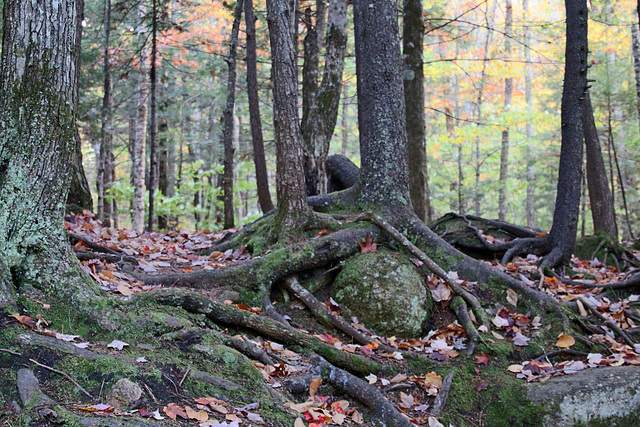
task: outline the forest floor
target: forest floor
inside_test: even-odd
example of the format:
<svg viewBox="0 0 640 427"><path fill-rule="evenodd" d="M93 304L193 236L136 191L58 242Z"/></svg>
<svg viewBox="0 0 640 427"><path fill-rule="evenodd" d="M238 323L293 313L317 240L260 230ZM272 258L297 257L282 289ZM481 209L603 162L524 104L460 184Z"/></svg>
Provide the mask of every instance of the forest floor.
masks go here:
<svg viewBox="0 0 640 427"><path fill-rule="evenodd" d="M1 318L0 325L5 329L0 357L0 425L20 425L16 418L16 370L25 367L32 368L41 382L41 391L70 413L86 420L83 425L124 425L138 419L142 425L166 425L176 423L201 426L274 425L316 426L329 425L371 425L373 411L346 391L323 383L320 377L304 382L314 363L313 358L250 330L231 326L215 332L255 346L266 359L250 362L260 375L247 383L241 378L243 366L235 366L236 353L209 354L211 362L222 365L212 379L195 368L196 362L174 358L196 339L200 340L211 325L192 316L194 323L202 322L203 330L183 332L179 324L173 337L112 336L113 340L83 335L80 327L49 322L48 312L55 309L55 301L33 301L28 310ZM437 302L424 336L406 339L378 336L355 318L348 319L353 327L396 351L383 351L375 345L359 345L346 335L321 325L302 303L284 291L273 296L274 307L295 328L345 352L362 355L386 367L381 372L362 376L415 425L539 425L540 415L536 408L527 402L520 385L605 366L640 365L640 345L631 345L615 335L606 324L590 335L587 345L566 332L558 334L558 318L533 313L510 288L497 294L479 292L491 316L490 328L477 325L482 339L474 355L467 356L465 331L448 305L452 292L434 276L425 272L424 276ZM132 231L103 227L90 212L69 216L65 224L72 234L81 238L74 246L85 270L105 292L126 302L132 295L154 291L161 286L143 284L139 277L152 274L183 273L224 268L248 261L252 256L243 248L199 255L230 230L189 232L178 231L137 234ZM575 302L579 314L585 318L591 315L581 301L587 301L607 321L632 335L640 325L640 294L607 291L587 285L621 282L625 274L597 260L574 260L565 270L566 278L587 286L576 286L539 274L536 257L518 258L506 266L493 261L492 265L562 302ZM118 407L109 392L121 370L136 381L142 393L124 407ZM241 305L242 295L233 289L192 289L208 298L260 315L262 310ZM83 372L79 362L70 363L61 355L75 352L74 348L88 352L79 358L104 357L115 364L91 365L88 370L104 369L108 372ZM330 295L330 287L321 288L314 293L335 315L342 311ZM261 390L261 394L235 394L234 383ZM92 243L111 250L111 254L92 252ZM38 345L38 338L61 342L56 352L52 343ZM22 346L7 344L9 338L22 337ZM198 377L214 388L197 386L192 377ZM407 360L408 353L417 353L423 358ZM510 415L496 415L508 409L512 410Z"/></svg>

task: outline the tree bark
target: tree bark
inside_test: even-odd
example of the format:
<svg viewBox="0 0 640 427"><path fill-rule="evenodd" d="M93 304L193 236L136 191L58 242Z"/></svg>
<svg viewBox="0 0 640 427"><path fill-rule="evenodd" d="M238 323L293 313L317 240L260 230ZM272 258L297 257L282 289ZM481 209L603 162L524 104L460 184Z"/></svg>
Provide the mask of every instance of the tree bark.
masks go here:
<svg viewBox="0 0 640 427"><path fill-rule="evenodd" d="M322 81L314 97L312 94L307 102L309 106L301 126L305 144L304 153L305 175L308 195L326 194L326 173L324 165L328 155L330 142L335 128L338 114L347 37L346 29L347 17L347 4L345 0L331 0L329 4L326 40L326 48L325 61ZM307 36L311 36L309 42L305 42L305 52L308 48L312 55L309 61L314 61L316 65L310 65L309 74L305 76L305 80L310 79L309 86L311 95L317 80L318 60L317 43L312 36L315 31L311 29ZM323 33L316 36L323 37Z"/></svg>
<svg viewBox="0 0 640 427"><path fill-rule="evenodd" d="M552 250L547 256L547 265L554 266L569 263L575 243L578 222L583 146L583 130L582 119L583 99L587 85L588 21L588 11L585 0L565 0L567 21L566 28L566 43L564 83L561 107L562 139L556 200L552 227L549 234Z"/></svg>
<svg viewBox="0 0 640 427"><path fill-rule="evenodd" d="M299 238L311 212L306 202L306 196L303 166L303 143L298 114L297 79L297 55L291 35L290 24L295 11L290 1L284 0L267 0L267 18L269 29L272 53L272 79L274 103L274 130L276 142L277 172L277 191L278 209L275 228L278 238L286 240Z"/></svg>
<svg viewBox="0 0 640 427"><path fill-rule="evenodd" d="M89 185L84 171L83 162L81 138L78 130L76 128L75 137L75 144L73 168L73 175L71 180L69 192L66 200L67 206L67 210L72 211L85 209L86 210L93 211L93 201Z"/></svg>
<svg viewBox="0 0 640 427"><path fill-rule="evenodd" d="M235 8L233 25L229 43L229 54L226 60L228 67L228 77L227 82L226 105L223 113L224 121L223 139L224 155L224 169L222 178L224 213L224 229L234 228L234 202L233 198L234 170L234 147L233 143L234 123L235 90L236 82L236 64L238 37L240 23L242 16L243 0L237 0Z"/></svg>
<svg viewBox="0 0 640 427"><path fill-rule="evenodd" d="M158 172L157 167L156 138L157 134L156 121L157 75L156 59L157 55L157 7L156 0L152 0L152 37L151 56L150 75L149 77L151 85L150 110L150 156L149 179L147 185L147 191L149 195L149 210L147 231L152 232L153 228L155 216L155 207L154 194L157 183Z"/></svg>
<svg viewBox="0 0 640 427"><path fill-rule="evenodd" d="M159 147L158 154L158 188L160 193L166 198L170 197L169 192L169 169L170 165L169 158L169 151L167 135L168 131L168 124L166 119L161 119L158 126L158 143ZM159 229L164 230L168 228L168 217L163 214L159 214L157 220Z"/></svg>
<svg viewBox="0 0 640 427"><path fill-rule="evenodd" d="M634 72L636 91L636 98L638 119L640 122L640 38L638 34L638 28L634 25L631 26L632 38L632 52L634 67Z"/></svg>
<svg viewBox="0 0 640 427"><path fill-rule="evenodd" d="M423 42L424 38L424 28L422 6L422 0L404 0L403 11L403 46L404 68L404 90L406 121L406 126L408 145L409 187L413 207L416 214L422 221L429 221L432 217L429 198L426 146L424 100Z"/></svg>
<svg viewBox="0 0 640 427"><path fill-rule="evenodd" d="M398 32L398 20L395 1L387 0L376 0L370 1L354 0L355 41L358 100L358 119L360 130L360 149L362 165L359 180L356 186L359 193L359 202L366 205L371 204L402 205L412 209L409 193L404 98L403 94L402 65Z"/></svg>
<svg viewBox="0 0 640 427"><path fill-rule="evenodd" d="M583 121L586 155L586 172L591 210L594 228L594 232L601 233L614 243L618 243L618 232L614 209L613 199L607 178L607 174L601 149L600 143L594 118L589 91L585 93L583 111Z"/></svg>
<svg viewBox="0 0 640 427"><path fill-rule="evenodd" d="M110 57L109 48L110 44L111 10L111 0L105 0L104 21L103 70L104 74L102 111L101 112L101 136L99 152L97 159L97 174L96 183L98 200L97 207L97 216L106 226L110 226L111 204L105 200L106 192L113 184L110 158L112 154L112 123L111 92L112 88L110 72Z"/></svg>
<svg viewBox="0 0 640 427"><path fill-rule="evenodd" d="M533 137L533 125L529 119L526 124L526 134L528 141L527 172L526 211L526 221L527 227L534 228L536 223L535 220L535 187L536 183L535 168L535 149ZM530 26L526 25L524 31L525 78L525 100L528 114L532 114L533 108L532 84L531 53L530 44L532 40ZM529 18L529 9L528 0L522 0L523 10L523 18L524 22L528 22Z"/></svg>
<svg viewBox="0 0 640 427"><path fill-rule="evenodd" d="M64 203L73 171L73 160L76 148L77 62L80 46L76 19L82 8L82 1L67 0L54 3L42 0L13 0L4 2L3 44L0 65L0 121L2 125L0 136L0 287L0 307L5 307L13 303L15 289L25 293L32 287L45 292L55 292L58 298L70 299L80 291L87 295L97 288L85 281L72 257L62 220L65 207Z"/></svg>
<svg viewBox="0 0 640 427"><path fill-rule="evenodd" d="M139 53L139 65L136 113L133 165L132 171L134 191L132 227L135 232L142 233L145 225L145 203L144 199L145 193L146 138L147 130L147 105L149 94L149 80L148 71L149 61L147 48L144 44L145 39L144 34L144 28L141 23L137 30L139 40L143 43L140 48ZM146 14L146 7L144 3L140 3L138 11L138 18L142 21Z"/></svg>
<svg viewBox="0 0 640 427"><path fill-rule="evenodd" d="M269 181L265 157L258 93L256 43L255 19L252 0L244 0L246 32L246 54L247 76L247 88L254 161L256 174L256 183L259 203L262 213L268 212L274 208L269 188Z"/></svg>
<svg viewBox="0 0 640 427"><path fill-rule="evenodd" d="M509 151L509 129L508 127L502 131L501 143L500 180L498 215L500 221L505 221L507 213L507 189L508 173ZM509 59L511 54L511 39L513 32L512 25L513 17L512 0L506 0L505 9L505 36L504 45L506 58ZM511 105L513 90L513 78L508 77L504 79L505 88L504 95L504 108L505 114L509 112Z"/></svg>

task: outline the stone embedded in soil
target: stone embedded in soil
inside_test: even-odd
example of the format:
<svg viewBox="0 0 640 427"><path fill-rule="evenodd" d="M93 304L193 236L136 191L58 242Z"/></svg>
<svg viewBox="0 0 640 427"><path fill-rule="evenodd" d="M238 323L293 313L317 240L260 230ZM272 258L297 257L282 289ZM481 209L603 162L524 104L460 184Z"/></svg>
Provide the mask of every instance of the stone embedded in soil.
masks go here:
<svg viewBox="0 0 640 427"><path fill-rule="evenodd" d="M141 397L142 393L142 389L136 384L126 378L122 378L113 387L109 396L108 404L118 409L127 409L130 405Z"/></svg>
<svg viewBox="0 0 640 427"><path fill-rule="evenodd" d="M385 250L373 253L359 254L346 261L333 286L333 298L360 321L380 334L408 337L420 335L423 321L430 315L432 302L423 284L424 280L411 262L406 256Z"/></svg>

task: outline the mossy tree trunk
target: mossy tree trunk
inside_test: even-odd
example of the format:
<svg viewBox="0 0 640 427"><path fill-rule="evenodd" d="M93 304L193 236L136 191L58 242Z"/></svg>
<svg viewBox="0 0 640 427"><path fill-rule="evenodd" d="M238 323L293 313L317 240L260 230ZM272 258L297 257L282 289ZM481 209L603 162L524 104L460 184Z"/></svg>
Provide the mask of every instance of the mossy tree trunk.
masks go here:
<svg viewBox="0 0 640 427"><path fill-rule="evenodd" d="M78 298L90 303L95 287L86 283L66 241L66 235L62 221L76 146L76 129L75 125L77 76L75 59L79 52L77 16L82 4L79 0L63 0L56 5L44 0L13 0L4 2L4 35L0 68L0 121L2 128L0 139L0 251L2 258L0 265L0 306L12 304L12 295L15 290L25 293L35 289L54 294L63 299Z"/></svg>

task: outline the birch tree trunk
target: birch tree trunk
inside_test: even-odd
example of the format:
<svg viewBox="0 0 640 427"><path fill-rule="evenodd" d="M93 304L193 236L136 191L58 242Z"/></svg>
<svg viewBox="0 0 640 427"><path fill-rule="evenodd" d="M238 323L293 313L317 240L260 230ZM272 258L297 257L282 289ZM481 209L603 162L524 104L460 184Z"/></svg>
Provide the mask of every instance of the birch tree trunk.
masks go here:
<svg viewBox="0 0 640 427"><path fill-rule="evenodd" d="M132 229L140 234L144 231L145 223L145 177L146 155L147 119L148 110L147 105L149 94L149 78L148 74L149 66L149 54L147 46L144 43L146 39L144 32L144 27L141 23L137 30L138 40L142 42L139 53L139 65L136 114L135 133L133 153L133 167L132 171L134 191L133 209L132 218ZM146 6L144 2L141 2L138 9L138 19L142 22L146 14Z"/></svg>

